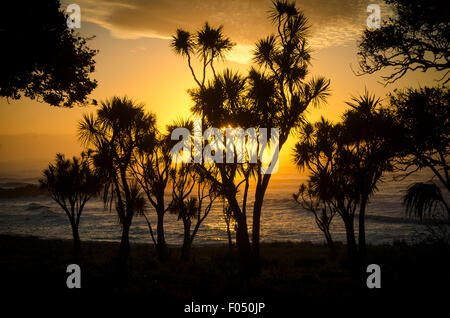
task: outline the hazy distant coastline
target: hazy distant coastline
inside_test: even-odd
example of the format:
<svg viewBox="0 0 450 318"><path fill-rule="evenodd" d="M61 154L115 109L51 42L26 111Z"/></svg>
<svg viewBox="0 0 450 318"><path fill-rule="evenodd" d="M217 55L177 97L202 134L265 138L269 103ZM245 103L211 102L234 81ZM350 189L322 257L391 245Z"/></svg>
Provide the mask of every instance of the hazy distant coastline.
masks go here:
<svg viewBox="0 0 450 318"><path fill-rule="evenodd" d="M48 190L40 188L37 184L31 184L9 183L0 184L0 198L15 198L26 197L45 196L49 196Z"/></svg>
<svg viewBox="0 0 450 318"><path fill-rule="evenodd" d="M40 176L42 171L54 157L57 152L64 153L69 156L78 155L81 151L81 147L74 134L31 134L24 134L0 135L0 183L9 182L4 179L34 179L37 183L37 178Z"/></svg>

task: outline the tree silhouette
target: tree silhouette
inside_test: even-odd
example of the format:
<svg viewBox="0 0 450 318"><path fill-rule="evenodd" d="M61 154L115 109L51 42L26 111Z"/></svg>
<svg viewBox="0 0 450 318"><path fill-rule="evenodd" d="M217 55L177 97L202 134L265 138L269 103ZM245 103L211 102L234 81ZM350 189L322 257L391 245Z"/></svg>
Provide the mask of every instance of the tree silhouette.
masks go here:
<svg viewBox="0 0 450 318"><path fill-rule="evenodd" d="M318 193L311 181L306 184L301 184L297 193L293 194L294 200L304 209L308 211L313 213L315 220L317 226L324 234L326 241L332 252L334 252L334 245L331 234L330 230L330 226L333 219L336 213L336 209L322 200L318 195Z"/></svg>
<svg viewBox="0 0 450 318"><path fill-rule="evenodd" d="M295 2L281 1L275 1L269 15L277 29L277 33L257 42L254 54L254 59L259 69L252 74L253 82L254 104L262 108L257 110L261 115L267 108L273 106L274 102L277 107L273 108L265 123L270 127L280 127L279 145L280 151L292 131L304 121L303 115L305 110L310 106L314 106L328 97L329 81L322 77L314 78L308 81L305 80L311 58L307 40L309 26L307 18L295 7ZM272 174L258 175L255 196L255 203L253 207L253 225L252 236L253 252L256 258L259 258L260 220L263 200ZM268 96L264 88L268 84L273 85L273 96Z"/></svg>
<svg viewBox="0 0 450 318"><path fill-rule="evenodd" d="M194 128L194 122L189 119L179 119L167 126L168 133L165 137L165 142L172 150L178 141L174 140L170 137L175 129L183 128L191 132L190 137L184 140L184 147L190 147L190 153L186 154L181 152L177 154L171 152L171 156L178 155L172 158L169 172L170 182L172 185L172 200L168 206L170 212L177 215L179 220L183 220L184 233L184 237L182 249L182 259L185 260L189 259L191 247L201 225L211 211L212 206L219 194L219 189L216 182L213 181L215 172L213 168L203 163L185 163L181 159L187 155L191 158L195 154L193 148L195 143L192 132ZM195 224L192 233L191 231L191 225Z"/></svg>
<svg viewBox="0 0 450 318"><path fill-rule="evenodd" d="M314 124L306 123L299 133L299 140L294 148L294 161L301 170L308 170L309 174L308 188L313 189L313 193L315 197L336 211L343 220L346 231L346 235L348 254L351 260L356 261L357 257L357 248L354 230L354 218L356 209L360 199L357 182L353 176L354 163L359 159L354 157L346 144L341 123L333 124L323 118Z"/></svg>
<svg viewBox="0 0 450 318"><path fill-rule="evenodd" d="M144 143L149 147L154 144L155 132L155 116L151 113L145 113L143 104L137 104L126 97L114 97L101 103L101 108L97 110L97 116L86 114L79 124L79 138L84 145L93 147L91 151L94 165L105 179L106 183L104 189L104 202L112 208L113 202L122 228L122 234L119 252L119 266L125 266L127 261L130 249L129 238L129 231L134 215L144 212L145 203L136 181L132 176L133 157L138 148Z"/></svg>
<svg viewBox="0 0 450 318"><path fill-rule="evenodd" d="M14 99L18 99L23 95L32 99L41 100L53 106L71 107L75 104L85 104L89 103L87 96L97 87L97 82L88 76L95 70L93 58L98 52L86 46L88 39L79 36L73 29L69 29L66 22L67 17L61 9L59 0L26 2L3 1L0 7L0 41L4 47L0 67L2 74L0 81L0 96Z"/></svg>
<svg viewBox="0 0 450 318"><path fill-rule="evenodd" d="M386 171L392 171L393 167L392 162L396 154L396 149L395 145L392 141L394 136L399 133L390 115L390 111L381 107L380 100L371 95L366 91L364 95L352 99L352 102L346 102L351 108L344 113L343 117L342 128L345 140L346 148L350 153L353 158L353 174L359 195L359 229L358 234L359 252L363 262L366 256L365 227L365 217L367 205L371 195L375 192L383 174Z"/></svg>
<svg viewBox="0 0 450 318"><path fill-rule="evenodd" d="M252 127L258 128L259 124L256 118L252 113L251 106L246 96L246 79L233 71L226 69L223 73L218 75L202 87L189 91L194 102L192 110L195 115L200 116L207 127L221 127L226 134L226 128L236 127L245 130ZM236 237L238 249L241 257L241 271L250 273L251 250L246 217L248 193L250 178L254 177L257 165L248 161L248 152L245 156L247 160L238 164L236 147L233 145L234 157L232 163L224 161L223 150L219 155L222 162L204 163L198 166L208 178L211 183L219 188L223 192L237 222L237 232ZM242 202L240 205L237 195L242 186L244 189ZM244 136L244 145L248 145L248 136ZM228 137L224 136L224 146L228 143Z"/></svg>
<svg viewBox="0 0 450 318"><path fill-rule="evenodd" d="M409 89L396 91L390 95L389 103L391 111L390 115L395 121L400 133L396 135L398 148L398 156L397 167L405 172L404 176L407 176L421 169L426 168L430 169L442 185L450 192L450 168L447 162L450 153L449 138L450 124L448 120L450 117L450 90L445 87L425 87L417 89Z"/></svg>
<svg viewBox="0 0 450 318"><path fill-rule="evenodd" d="M226 228L228 241L228 245L230 249L233 247L233 243L232 234L231 236L232 228L235 232L236 230L236 222L233 216L233 213L229 206L225 201L225 197L222 198L223 202L223 209L222 211L224 220L226 224Z"/></svg>
<svg viewBox="0 0 450 318"><path fill-rule="evenodd" d="M168 253L164 230L164 218L166 213L169 209L169 203L165 203L165 194L170 178L170 173L172 162L170 150L172 145L169 136L157 132L154 136L141 143L134 155L134 159L135 164L132 168L133 175L139 183L145 193L147 198L156 211L157 217L157 231L156 246L159 259L164 260L168 257ZM145 215L149 229L154 241L150 222Z"/></svg>
<svg viewBox="0 0 450 318"><path fill-rule="evenodd" d="M194 35L179 29L173 39L172 45L177 53L187 57L189 67L199 87L189 91L195 103L191 111L201 117L208 127L239 127L245 129L250 127L279 128L281 132L279 139L279 148L283 146L292 130L302 122L302 113L311 105L315 105L326 98L330 82L322 78L305 81L310 56L306 39L307 21L304 15L297 10L294 3L283 1L276 1L270 15L277 28L278 33L258 42L253 56L258 68L253 68L246 78L226 69L220 76L214 71L213 62L224 54L210 55L197 54L203 66L200 80L192 68L190 52L205 52L205 42L198 41L201 31ZM220 172L220 183L237 224L237 245L242 259L248 260L252 250L256 266L242 265L254 273L259 273L259 261L260 219L264 195L270 180L270 174L260 175L261 161L258 165L228 164L215 164ZM252 248L250 245L246 217L247 193L249 181L253 176L256 180L255 203L253 207L253 219ZM218 45L216 50L225 53L231 48L230 41L221 34L222 28L220 26L214 34L220 34L211 42ZM240 185L244 185L244 200L241 206L236 197ZM206 69L211 68L212 79L206 83ZM212 30L205 25L202 31ZM244 179L238 181L237 176Z"/></svg>
<svg viewBox="0 0 450 318"><path fill-rule="evenodd" d="M431 217L438 216L433 214L437 212L439 208L443 209L446 213L448 218L450 215L450 208L443 197L442 193L439 187L434 183L425 183L419 182L411 185L408 189L406 193L403 198L403 202L406 207L406 213L411 216L418 216L421 221L426 214Z"/></svg>
<svg viewBox="0 0 450 318"><path fill-rule="evenodd" d="M403 76L409 71L420 70L424 72L431 69L442 73L440 81L449 82L449 8L446 2L439 0L428 1L424 3L418 0L384 0L394 11L394 16L383 23L382 28L364 31L359 47L360 66L361 72L370 74L385 68L394 68L390 75L382 77L386 84L394 82ZM392 115L401 131L391 140L397 151L397 169L405 171L401 179L425 167L431 169L435 177L450 191L449 167L447 163L448 145L449 92L447 87L439 87L432 88L408 89L401 91L394 91L390 96ZM439 206L448 211L448 206L437 184L433 182L419 182L409 187L404 197L407 214L422 217L426 214L432 214Z"/></svg>
<svg viewBox="0 0 450 318"><path fill-rule="evenodd" d="M442 0L432 0L424 2L419 0L385 0L386 4L394 10L394 16L383 22L381 28L373 30L365 30L358 48L359 64L362 74L371 74L385 68L393 69L392 73L382 77L386 84L394 82L403 76L409 71L420 70L424 72L430 69L444 73L440 79L447 83L449 79L450 55L449 46L450 19L449 21L450 12L447 2Z"/></svg>
<svg viewBox="0 0 450 318"><path fill-rule="evenodd" d="M184 163L177 163L171 171L172 195L173 199L169 207L170 211L178 216L178 219L183 221L184 233L184 237L182 249L182 260L189 260L191 247L201 225L211 211L212 206L219 194L218 189L211 184L205 176L202 169L195 169L196 166ZM191 233L191 226L194 220L194 228Z"/></svg>
<svg viewBox="0 0 450 318"><path fill-rule="evenodd" d="M48 190L51 196L64 211L68 217L71 225L75 252L77 255L81 250L81 243L79 233L79 226L80 220L85 204L94 196L100 193L102 186L102 180L90 167L89 163L86 156L82 155L81 159L76 157L71 160L65 158L63 154L57 154L55 164L49 164L48 168L43 171L44 177L39 181L42 187Z"/></svg>
<svg viewBox="0 0 450 318"><path fill-rule="evenodd" d="M442 184L446 190L450 193L450 183L448 157L450 152L449 141L449 126L448 119L450 115L449 97L450 93L447 87L424 87L417 89L409 89L396 91L390 94L390 115L395 121L399 133L394 137L397 151L396 170L402 172L398 179L403 179L421 169L430 169L438 183ZM410 185L404 196L404 203L406 207L406 213L411 216L418 216L421 220L424 215L432 215L440 207L448 212L448 206L436 181L426 182L420 182Z"/></svg>
<svg viewBox="0 0 450 318"><path fill-rule="evenodd" d="M206 127L227 127L231 125L241 127L250 127L248 105L244 102L245 86L245 78L229 70L225 70L223 74L217 75L214 68L214 61L224 57L225 53L231 49L233 45L229 38L224 36L222 26L214 28L205 23L202 29L193 35L186 31L179 29L173 38L172 46L177 54L187 57L188 66L198 87L189 91L194 103L191 111L200 118ZM250 256L250 244L245 211L246 211L249 172L250 165L246 165L247 169L242 167L245 165L229 164L220 164L216 165L218 171L208 178L219 186L226 195L230 205L233 206L233 212L238 224L237 229L237 238L239 250L241 257L241 267L248 271L248 260ZM235 184L235 178L244 170L248 171L244 173L246 186L242 208L240 207L236 197L239 186L244 183ZM191 63L192 52L199 58L202 68L200 78L195 72ZM212 80L206 83L208 68L213 76ZM208 174L209 169L204 167L204 173ZM220 181L214 177L219 175Z"/></svg>
<svg viewBox="0 0 450 318"><path fill-rule="evenodd" d="M199 87L203 87L205 84L207 68L209 66L215 77L214 60L223 59L225 55L235 45L229 39L223 35L223 27L221 26L215 28L210 26L208 22L205 22L204 26L194 35L182 29L177 29L176 34L173 38L171 45L175 52L183 56L187 57L188 65L194 79ZM202 77L200 78L196 75L191 62L192 55L196 55L200 57L202 64Z"/></svg>
<svg viewBox="0 0 450 318"><path fill-rule="evenodd" d="M309 204L309 210L318 209L321 203L327 205L331 211L335 209L343 219L346 229L350 255L355 257L356 247L354 241L353 221L355 209L359 206L359 225L358 238L360 259L364 262L366 254L365 229L365 216L370 197L376 190L383 173L393 169L392 162L397 153L394 140L399 131L391 117L390 111L382 107L380 101L366 91L364 95L352 99L348 104L351 108L344 112L342 122L334 125L324 120L313 125L306 124L299 136L299 140L294 149L295 162L302 169L308 168L311 174L307 188L303 188L303 193L309 193L309 201L314 198L318 203L301 201Z"/></svg>

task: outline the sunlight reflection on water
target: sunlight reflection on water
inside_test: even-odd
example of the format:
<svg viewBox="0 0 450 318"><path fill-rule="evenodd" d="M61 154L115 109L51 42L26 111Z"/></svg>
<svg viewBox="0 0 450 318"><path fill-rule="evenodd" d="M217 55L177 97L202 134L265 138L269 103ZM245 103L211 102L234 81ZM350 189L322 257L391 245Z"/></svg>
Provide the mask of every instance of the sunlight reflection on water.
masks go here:
<svg viewBox="0 0 450 318"><path fill-rule="evenodd" d="M282 176L274 181L267 192L263 207L261 230L261 241L299 241L324 242L323 235L316 227L313 216L308 212L300 210L292 199L292 194L297 188L299 184L299 178L290 178ZM51 199L44 197L14 199L0 199L0 233L18 235L32 235L43 238L54 238L71 239L71 233L70 226L64 213ZM380 186L380 190L371 201L368 208L366 227L367 242L374 244L391 243L395 240L410 240L413 232L421 227L416 221L406 218L401 203L401 195L408 184L420 180L424 181L423 175L419 175L401 182L385 182ZM80 224L80 235L82 240L89 241L119 241L121 233L119 224L114 211L105 210L103 203L98 200L93 200L87 203ZM193 244L199 245L222 244L227 244L226 226L222 216L222 203L217 202L202 225ZM166 242L171 245L181 245L183 238L183 224L173 215L167 214L165 219ZM131 242L152 243L144 217L138 216L134 219L130 234ZM345 241L345 230L342 222L337 215L332 226L332 236L337 241ZM156 217L153 209L148 209L147 214L156 232ZM251 231L251 209L249 209L248 219L250 233ZM251 198L248 207L252 207L253 202Z"/></svg>

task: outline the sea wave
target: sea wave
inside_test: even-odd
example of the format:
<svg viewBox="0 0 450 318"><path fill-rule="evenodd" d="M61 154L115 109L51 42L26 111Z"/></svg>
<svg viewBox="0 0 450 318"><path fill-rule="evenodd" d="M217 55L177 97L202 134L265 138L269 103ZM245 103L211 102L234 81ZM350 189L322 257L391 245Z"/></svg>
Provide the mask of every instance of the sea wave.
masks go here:
<svg viewBox="0 0 450 318"><path fill-rule="evenodd" d="M39 204L40 203L34 203L34 202L29 204L28 205L26 208L27 211L35 211L42 216L47 217L58 217L59 215L60 214L54 211L48 206Z"/></svg>
<svg viewBox="0 0 450 318"><path fill-rule="evenodd" d="M313 215L301 209L292 199L292 195L298 188L300 181L293 177L286 176L281 180L273 180L265 196L261 218L261 240L266 242L281 241L309 241L317 243L324 242L324 236L317 228ZM53 201L49 195L33 196L31 189L24 195L16 196L3 189L6 195L0 198L0 234L32 235L44 238L70 239L72 235L67 217L57 203ZM367 242L373 244L385 244L400 240L408 240L412 234L426 225L418 220L406 217L402 200L402 195L410 183L419 180L426 180L430 175L416 175L414 180L404 180L400 182L386 181L380 185L379 190L371 199L366 215L366 228ZM116 213L107 209L100 198L94 198L86 204L80 224L80 235L83 240L100 241L120 241L121 230ZM223 206L222 202L217 202L199 230L195 242L196 246L221 243L227 244L228 238L222 212ZM167 243L173 246L181 245L183 240L183 225L174 214L167 214L165 218L165 231ZM130 232L130 238L134 242L147 243L151 242L147 224L143 217L135 216ZM333 240L346 242L345 227L340 217L336 216L332 224ZM254 201L254 191L250 191L248 201L248 223L249 233L252 229L252 208ZM156 213L149 205L146 215L156 230ZM357 231L358 215L355 219L355 230ZM168 192L166 198L171 200Z"/></svg>

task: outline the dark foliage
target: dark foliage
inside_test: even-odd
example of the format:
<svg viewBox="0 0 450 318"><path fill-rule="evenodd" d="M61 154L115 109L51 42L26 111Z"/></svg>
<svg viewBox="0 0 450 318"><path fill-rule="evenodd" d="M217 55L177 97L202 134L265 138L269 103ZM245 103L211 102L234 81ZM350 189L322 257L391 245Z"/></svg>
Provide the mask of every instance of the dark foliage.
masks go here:
<svg viewBox="0 0 450 318"><path fill-rule="evenodd" d="M72 228L75 252L80 252L80 239L78 231L80 219L85 205L92 197L98 195L103 185L102 179L90 166L87 157L82 155L81 159L76 157L71 160L66 158L61 154L57 154L55 164L51 164L43 171L44 177L39 180L41 187L49 192L52 198L64 211L68 217Z"/></svg>
<svg viewBox="0 0 450 318"><path fill-rule="evenodd" d="M428 70L440 71L443 81L448 82L450 78L448 70L450 66L450 8L445 0L431 0L427 1L415 0L385 0L386 4L393 10L394 15L382 23L381 28L377 29L364 31L358 50L360 69L364 73L371 74L385 68L392 70L390 74L383 77L386 84L394 82L409 71L420 70L424 72Z"/></svg>
<svg viewBox="0 0 450 318"><path fill-rule="evenodd" d="M155 143L155 128L156 120L154 114L145 112L143 104L138 104L126 97L114 97L109 100L104 101L97 111L97 115L87 115L78 123L79 138L85 146L90 147L89 154L95 167L104 180L103 198L106 205L112 208L113 204L122 227L122 235L119 256L120 266L125 265L129 254L129 231L134 216L144 212L145 202L137 182L132 176L132 167L135 154L139 148L147 147L151 148Z"/></svg>
<svg viewBox="0 0 450 318"><path fill-rule="evenodd" d="M425 168L431 169L436 178L450 191L450 167L448 163L448 159L450 154L450 124L449 120L450 116L450 90L445 87L425 87L417 89L409 89L396 91L390 95L389 108L392 117L396 123L399 133L394 135L395 145L398 157L398 168L404 171L406 176L418 170Z"/></svg>
<svg viewBox="0 0 450 318"><path fill-rule="evenodd" d="M71 107L76 104L84 105L89 102L87 97L97 85L96 80L91 80L90 75L95 70L93 58L98 52L86 46L88 39L82 37L67 26L67 17L60 7L60 0L42 1L2 1L0 8L0 43L2 43L2 57L0 61L1 76L0 81L0 96L18 100L22 95L34 99L56 106Z"/></svg>

